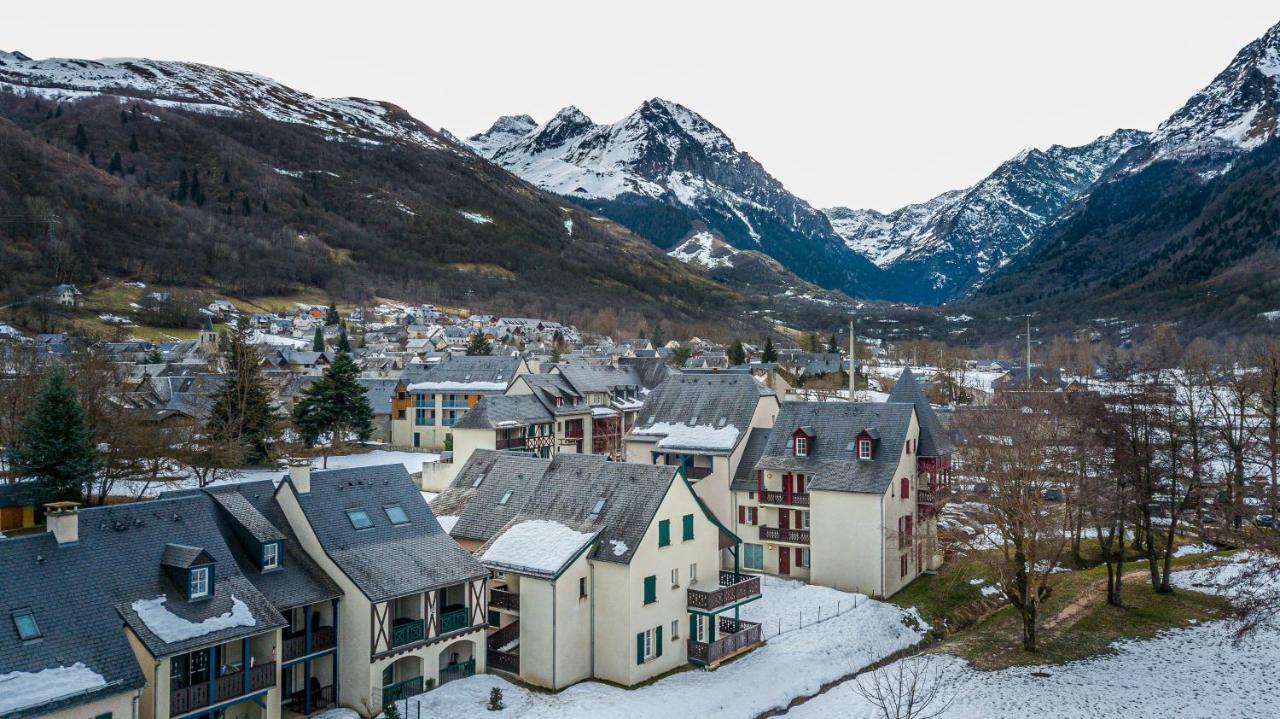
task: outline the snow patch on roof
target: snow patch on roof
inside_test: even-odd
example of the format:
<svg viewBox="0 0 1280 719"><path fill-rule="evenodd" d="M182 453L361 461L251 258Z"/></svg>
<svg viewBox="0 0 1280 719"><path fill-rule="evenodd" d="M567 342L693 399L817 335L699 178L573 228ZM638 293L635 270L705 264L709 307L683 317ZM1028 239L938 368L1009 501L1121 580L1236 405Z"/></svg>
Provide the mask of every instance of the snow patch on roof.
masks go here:
<svg viewBox="0 0 1280 719"><path fill-rule="evenodd" d="M527 520L512 526L490 544L480 559L484 563L548 574L556 573L594 539L595 533L578 532L561 523L550 520Z"/></svg>
<svg viewBox="0 0 1280 719"><path fill-rule="evenodd" d="M16 671L0 675L0 715L46 704L68 697L97 689L106 686L105 678L82 663L78 662L72 665L47 668L37 672Z"/></svg>
<svg viewBox="0 0 1280 719"><path fill-rule="evenodd" d="M689 425L664 422L656 422L651 425L633 429L632 434L639 436L663 436L655 445L662 449L698 449L731 450L736 444L741 433L733 424L722 427L715 427L707 425Z"/></svg>
<svg viewBox="0 0 1280 719"><path fill-rule="evenodd" d="M446 533L450 533L459 520L460 516L445 515L447 516L437 516L436 518L438 522L445 531Z"/></svg>
<svg viewBox="0 0 1280 719"><path fill-rule="evenodd" d="M256 621L247 605L235 596L231 597L232 609L226 613L197 622L193 622L169 611L164 605L167 600L166 594L152 599L140 599L130 605L149 630L167 644L195 638L214 632L241 626L254 626Z"/></svg>

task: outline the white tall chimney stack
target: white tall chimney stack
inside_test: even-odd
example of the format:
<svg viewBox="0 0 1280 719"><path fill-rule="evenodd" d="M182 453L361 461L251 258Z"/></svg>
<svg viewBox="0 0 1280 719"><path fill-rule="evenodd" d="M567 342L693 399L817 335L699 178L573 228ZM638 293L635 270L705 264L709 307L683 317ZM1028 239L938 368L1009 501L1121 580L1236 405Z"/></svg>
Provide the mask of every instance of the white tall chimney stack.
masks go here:
<svg viewBox="0 0 1280 719"><path fill-rule="evenodd" d="M309 459L305 458L292 458L289 464L289 476L296 490L300 494L309 494L311 486L311 478L310 474L311 464Z"/></svg>
<svg viewBox="0 0 1280 719"><path fill-rule="evenodd" d="M45 509L47 530L54 534L56 542L59 546L73 545L78 543L78 503L69 501L60 501L45 504Z"/></svg>

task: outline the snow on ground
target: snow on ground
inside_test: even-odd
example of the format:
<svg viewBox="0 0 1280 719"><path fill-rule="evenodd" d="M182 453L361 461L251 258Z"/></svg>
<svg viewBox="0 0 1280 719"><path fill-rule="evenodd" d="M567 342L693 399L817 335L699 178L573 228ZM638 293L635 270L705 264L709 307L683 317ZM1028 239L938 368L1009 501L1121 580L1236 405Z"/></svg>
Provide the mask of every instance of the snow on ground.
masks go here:
<svg viewBox="0 0 1280 719"><path fill-rule="evenodd" d="M400 463L404 465L409 473L421 472L423 462L436 462L441 455L433 453L379 450L364 453L329 456L327 470L344 469ZM116 481L111 493L118 496L156 496L162 492L199 487L195 476L181 480L161 483L150 483L140 480ZM212 485L231 484L268 479L278 482L287 473L285 469L252 468L237 470L227 475L220 476ZM312 472L323 472L322 461L318 458L312 460Z"/></svg>
<svg viewBox="0 0 1280 719"><path fill-rule="evenodd" d="M464 211L459 210L459 213L462 217L475 224L489 224L493 222L493 219L481 213Z"/></svg>
<svg viewBox="0 0 1280 719"><path fill-rule="evenodd" d="M592 681L582 682L556 694L530 691L489 674L452 682L408 701L421 707L421 716L493 716L484 711L491 686L502 688L506 708L502 715L527 719L598 719L601 715L632 719L671 717L674 712L683 716L751 719L769 708L788 704L793 697L817 692L822 683L841 677L920 640L920 632L904 624L904 617L916 622L914 614L864 596L762 576L763 598L742 608L743 619L783 625L785 634L771 638L766 645L712 671L698 670L680 672L630 691ZM844 613L814 624L819 606L834 610L839 603ZM400 706L402 716L417 717L418 708ZM800 629L798 618L803 611L805 625Z"/></svg>
<svg viewBox="0 0 1280 719"><path fill-rule="evenodd" d="M548 520L527 520L511 526L492 542L480 558L482 562L545 574L556 573L578 554L595 537L594 533L577 531L559 522Z"/></svg>
<svg viewBox="0 0 1280 719"><path fill-rule="evenodd" d="M165 594L152 599L140 599L133 602L131 606L149 630L166 643L173 643L199 637L213 632L240 626L254 626L257 622L245 602L232 595L232 610L196 623L170 612L164 605L167 599Z"/></svg>
<svg viewBox="0 0 1280 719"><path fill-rule="evenodd" d="M942 717L995 719L1043 716L1083 718L1134 716L1196 718L1275 716L1275 698L1280 691L1280 676L1273 668L1280 659L1280 623L1272 621L1235 643L1235 627L1230 621L1214 621L1165 632L1153 638L1119 642L1113 645L1114 653L1061 665L1018 667L992 672L972 670L963 659L945 654L936 656L945 690L955 700ZM860 696L852 682L845 683L786 714L799 719L837 716L858 719L879 717L878 710ZM1225 590L1254 558L1246 553L1211 568L1175 572L1173 576L1177 585L1212 592L1211 580L1222 581Z"/></svg>
<svg viewBox="0 0 1280 719"><path fill-rule="evenodd" d="M0 716L22 709L35 707L57 700L97 689L106 685L105 678L82 663L78 662L72 665L47 668L37 672L16 671L0 675Z"/></svg>
<svg viewBox="0 0 1280 719"><path fill-rule="evenodd" d="M1173 557L1180 557L1197 554L1209 553L1218 551L1218 547L1214 545L1205 543L1199 544L1191 544L1178 547L1174 552Z"/></svg>
<svg viewBox="0 0 1280 719"><path fill-rule="evenodd" d="M323 710L311 715L311 719L360 719L360 715L354 710L342 707L334 707Z"/></svg>

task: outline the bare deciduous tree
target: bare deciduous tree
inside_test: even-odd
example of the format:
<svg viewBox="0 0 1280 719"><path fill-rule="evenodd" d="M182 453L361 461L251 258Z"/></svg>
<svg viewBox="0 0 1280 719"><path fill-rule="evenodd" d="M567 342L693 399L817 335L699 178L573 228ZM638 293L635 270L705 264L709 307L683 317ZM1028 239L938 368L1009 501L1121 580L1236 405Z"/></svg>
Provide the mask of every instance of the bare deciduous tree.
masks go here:
<svg viewBox="0 0 1280 719"><path fill-rule="evenodd" d="M928 655L920 655L903 659L879 670L858 677L854 683L854 690L877 709L882 719L931 719L941 716L949 709L955 698L954 692L947 691L941 666L934 656Z"/></svg>

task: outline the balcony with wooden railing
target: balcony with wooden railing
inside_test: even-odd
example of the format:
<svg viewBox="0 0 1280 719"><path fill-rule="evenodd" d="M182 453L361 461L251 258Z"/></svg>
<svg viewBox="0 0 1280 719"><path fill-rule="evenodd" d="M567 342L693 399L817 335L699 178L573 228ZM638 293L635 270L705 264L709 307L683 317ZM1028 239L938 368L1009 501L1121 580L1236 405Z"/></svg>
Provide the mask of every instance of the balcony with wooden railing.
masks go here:
<svg viewBox="0 0 1280 719"><path fill-rule="evenodd" d="M691 587L687 590L687 603L689 608L712 612L760 597L760 576L739 574L729 571L720 571L718 578L718 587L710 590Z"/></svg>
<svg viewBox="0 0 1280 719"><path fill-rule="evenodd" d="M710 642L700 642L690 638L687 643L687 655L691 663L702 665L713 665L750 649L763 643L761 624L721 616L717 624L718 637Z"/></svg>
<svg viewBox="0 0 1280 719"><path fill-rule="evenodd" d="M488 667L492 669L496 669L519 675L519 622L515 621L489 634L486 640Z"/></svg>
<svg viewBox="0 0 1280 719"><path fill-rule="evenodd" d="M330 626L312 628L310 650L308 651L306 633L302 633L286 637L283 641L283 661L288 661L312 654L332 649L336 646L336 632L334 627Z"/></svg>
<svg viewBox="0 0 1280 719"><path fill-rule="evenodd" d="M247 673L243 670L231 671L215 678L212 682L202 681L170 692L170 716L175 717L275 686L278 665L274 662L268 662L249 668Z"/></svg>
<svg viewBox="0 0 1280 719"><path fill-rule="evenodd" d="M422 641L424 637L424 621L420 619L409 619L398 619L393 622L391 632L391 647L397 647Z"/></svg>
<svg viewBox="0 0 1280 719"><path fill-rule="evenodd" d="M796 529L761 526L759 530L760 539L764 541L769 541L796 544L809 544L810 540L810 531L806 529Z"/></svg>
<svg viewBox="0 0 1280 719"><path fill-rule="evenodd" d="M490 608L506 610L512 612L518 612L520 608L520 596L517 592L511 591L506 588L500 588L496 587L490 590Z"/></svg>
<svg viewBox="0 0 1280 719"><path fill-rule="evenodd" d="M713 471L712 467L689 466L684 469L686 477L691 481L695 481L703 479L711 475Z"/></svg>
<svg viewBox="0 0 1280 719"><path fill-rule="evenodd" d="M810 495L806 492L790 492L766 490L757 493L759 504L766 505L803 507L810 507Z"/></svg>

